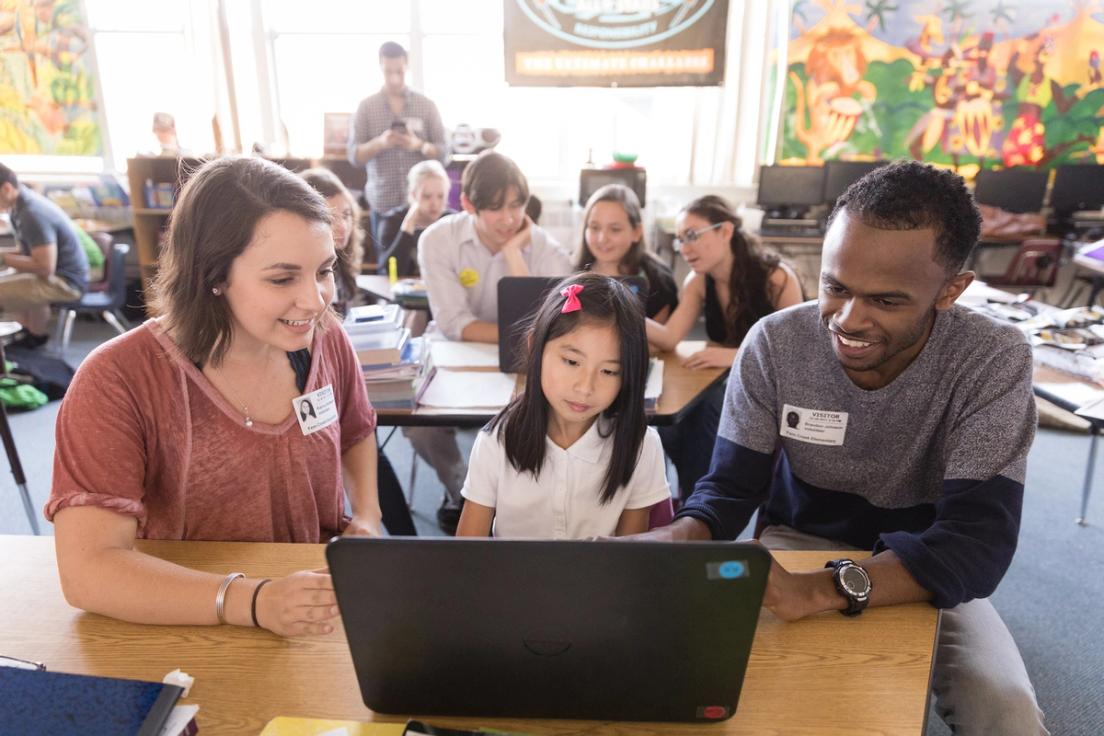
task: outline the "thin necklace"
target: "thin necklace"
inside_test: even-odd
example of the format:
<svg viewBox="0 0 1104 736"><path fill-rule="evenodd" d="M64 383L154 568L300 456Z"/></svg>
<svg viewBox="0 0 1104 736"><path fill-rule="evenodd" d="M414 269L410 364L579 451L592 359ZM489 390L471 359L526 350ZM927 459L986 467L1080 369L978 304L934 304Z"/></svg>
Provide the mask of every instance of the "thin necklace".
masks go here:
<svg viewBox="0 0 1104 736"><path fill-rule="evenodd" d="M252 427L254 423L250 415L250 412L247 405L241 402L236 392L230 391L229 380L224 380L227 390L227 392L231 394L231 398L235 404L240 404L241 408L241 412L244 416L244 426L248 428ZM267 370L268 363L270 359L271 353L270 353L265 362L263 370Z"/></svg>

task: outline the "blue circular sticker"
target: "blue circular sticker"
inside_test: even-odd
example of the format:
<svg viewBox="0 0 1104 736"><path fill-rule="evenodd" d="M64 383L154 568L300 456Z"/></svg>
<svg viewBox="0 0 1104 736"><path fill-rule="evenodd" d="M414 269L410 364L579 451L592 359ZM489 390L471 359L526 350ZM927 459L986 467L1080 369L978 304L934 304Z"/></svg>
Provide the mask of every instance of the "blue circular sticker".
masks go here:
<svg viewBox="0 0 1104 736"><path fill-rule="evenodd" d="M722 563L718 568L718 572L721 577L727 579L734 579L742 577L746 575L746 569L743 562L733 560Z"/></svg>

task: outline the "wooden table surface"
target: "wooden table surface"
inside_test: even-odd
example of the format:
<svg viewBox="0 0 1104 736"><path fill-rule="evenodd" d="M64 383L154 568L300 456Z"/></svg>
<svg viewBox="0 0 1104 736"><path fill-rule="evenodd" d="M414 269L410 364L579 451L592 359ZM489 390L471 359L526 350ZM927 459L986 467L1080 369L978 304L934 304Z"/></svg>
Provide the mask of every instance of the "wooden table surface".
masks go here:
<svg viewBox="0 0 1104 736"><path fill-rule="evenodd" d="M399 717L376 717L363 705L341 627L331 636L291 640L251 628L135 625L69 608L60 592L51 538L0 535L0 557L6 561L0 571L0 654L44 662L50 670L160 681L167 672L180 668L197 679L187 703L198 704L200 734L257 734L271 718L281 715L356 720L402 721ZM731 720L713 725L581 722L577 721L431 718L429 722L470 728L485 727L539 734L653 734L665 736L820 734L829 735L922 734L927 710L930 671L938 619L937 611L924 603L869 610L853 620L830 612L788 625L763 611L737 712ZM324 565L324 545L177 542L139 542L141 550L189 567L214 572L242 571L251 576L273 576ZM780 552L775 557L792 570L820 568L831 552Z"/></svg>
<svg viewBox="0 0 1104 736"><path fill-rule="evenodd" d="M664 363L663 389L654 410L648 410L648 422L654 425L669 425L678 421L693 407L704 391L722 378L726 371L720 368L688 369L682 366L682 360L707 346L705 341L683 341L672 351L656 354ZM419 407L415 409L378 407L377 412L379 426L431 426L482 427L498 410L467 410Z"/></svg>

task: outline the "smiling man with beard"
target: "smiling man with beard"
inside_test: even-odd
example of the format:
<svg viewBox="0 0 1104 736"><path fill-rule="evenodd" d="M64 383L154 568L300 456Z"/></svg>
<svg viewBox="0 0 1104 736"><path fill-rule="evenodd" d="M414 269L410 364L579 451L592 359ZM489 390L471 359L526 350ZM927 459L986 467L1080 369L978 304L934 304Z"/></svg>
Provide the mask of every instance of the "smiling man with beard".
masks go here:
<svg viewBox="0 0 1104 736"><path fill-rule="evenodd" d="M988 600L1011 562L1017 542L1027 455L1036 429L1030 348L1018 330L954 304L974 276L961 270L978 237L980 217L960 177L916 162L901 162L868 174L839 199L824 240L819 299L763 317L750 331L734 363L711 467L670 527L650 533L657 539L735 539L760 508L761 542L774 549L854 549L874 552L858 564L838 559L819 572L793 574L774 564L763 604L786 621L834 609L855 617L866 607L926 600L943 611L933 682L939 715L959 733L1046 734L1030 680L1013 638Z"/></svg>

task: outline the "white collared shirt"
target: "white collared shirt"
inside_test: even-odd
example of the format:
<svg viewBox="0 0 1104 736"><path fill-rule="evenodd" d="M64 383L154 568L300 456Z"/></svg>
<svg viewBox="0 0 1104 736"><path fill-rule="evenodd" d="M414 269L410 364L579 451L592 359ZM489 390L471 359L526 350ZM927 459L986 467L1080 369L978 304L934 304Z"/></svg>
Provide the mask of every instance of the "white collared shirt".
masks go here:
<svg viewBox="0 0 1104 736"><path fill-rule="evenodd" d="M613 436L601 437L597 420L584 435L565 451L546 437L546 455L538 480L530 473L520 473L510 464L496 431L478 433L469 462L468 474L461 492L466 499L495 509L494 536L500 538L578 539L613 535L623 510L649 507L669 499L670 491L666 478L662 446L656 429L648 428L641 446L640 456L629 483L607 504L599 503L613 444Z"/></svg>
<svg viewBox="0 0 1104 736"><path fill-rule="evenodd" d="M418 245L419 268L427 289L429 304L438 327L448 339L459 340L464 327L474 321L497 323L497 282L509 272L503 253L492 253L479 239L475 230L475 216L462 212L441 219L428 227L420 237ZM546 231L535 225L531 227L530 243L521 250L531 276L565 276L573 271L569 255Z"/></svg>

